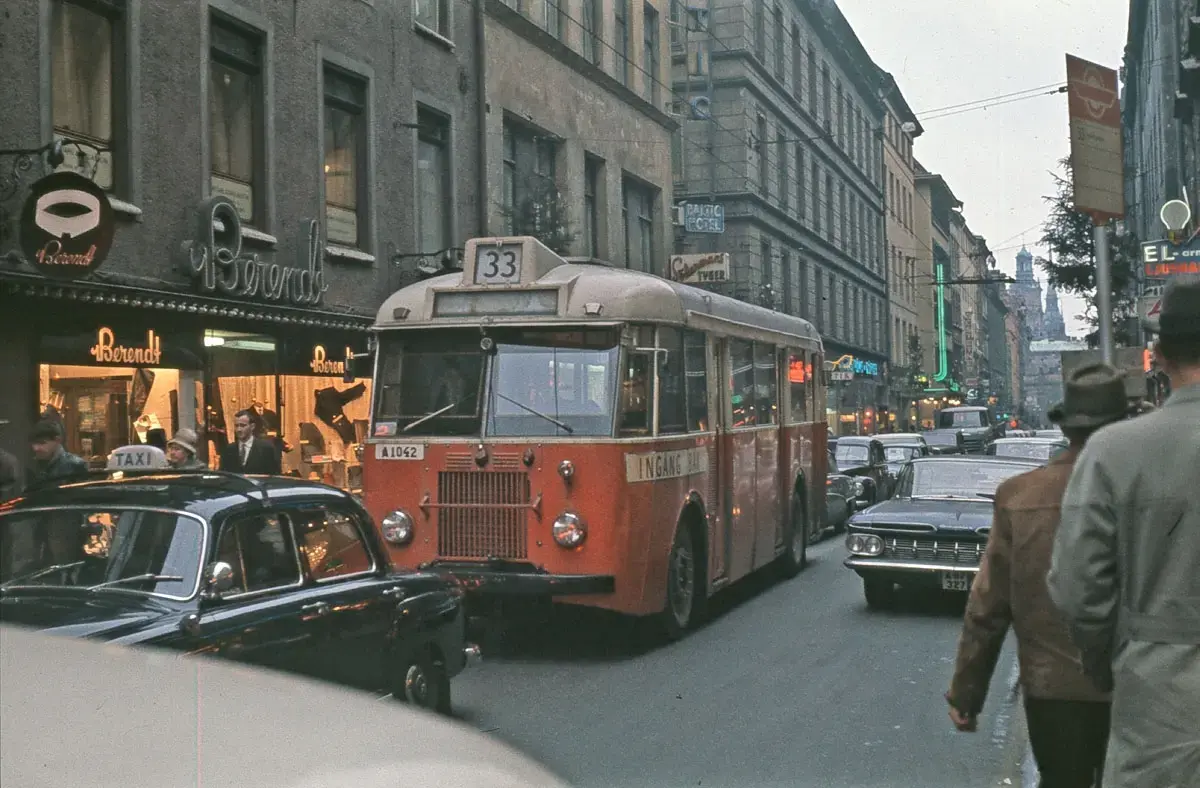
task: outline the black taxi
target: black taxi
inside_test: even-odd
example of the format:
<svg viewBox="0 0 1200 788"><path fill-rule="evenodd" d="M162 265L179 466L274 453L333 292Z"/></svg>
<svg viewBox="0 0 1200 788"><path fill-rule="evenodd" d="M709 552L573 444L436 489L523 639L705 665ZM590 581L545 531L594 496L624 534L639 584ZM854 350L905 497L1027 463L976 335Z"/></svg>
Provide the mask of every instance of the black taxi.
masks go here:
<svg viewBox="0 0 1200 788"><path fill-rule="evenodd" d="M214 655L391 695L406 702L448 713L451 679L479 654L467 642L461 590L433 574L394 571L368 514L351 495L329 486L285 477L247 476L218 471L110 470L40 488L0 505L0 622L113 643L161 646L192 654Z"/></svg>

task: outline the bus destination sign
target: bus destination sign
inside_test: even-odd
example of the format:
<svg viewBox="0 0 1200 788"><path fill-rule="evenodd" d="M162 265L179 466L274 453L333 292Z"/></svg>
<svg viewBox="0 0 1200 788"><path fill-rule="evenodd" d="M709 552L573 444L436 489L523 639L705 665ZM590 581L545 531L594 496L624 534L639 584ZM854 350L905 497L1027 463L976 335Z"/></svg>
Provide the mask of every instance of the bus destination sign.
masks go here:
<svg viewBox="0 0 1200 788"><path fill-rule="evenodd" d="M708 468L708 450L704 448L693 448L681 450L630 454L625 455L627 482L634 483L674 478L680 478L706 472Z"/></svg>

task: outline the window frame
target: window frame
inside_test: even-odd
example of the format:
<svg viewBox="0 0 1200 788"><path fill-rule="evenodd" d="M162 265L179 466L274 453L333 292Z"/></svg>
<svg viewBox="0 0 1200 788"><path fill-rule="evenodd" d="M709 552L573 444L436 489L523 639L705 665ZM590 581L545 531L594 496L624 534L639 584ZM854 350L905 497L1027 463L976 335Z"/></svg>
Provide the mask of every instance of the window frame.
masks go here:
<svg viewBox="0 0 1200 788"><path fill-rule="evenodd" d="M416 111L415 148L414 186L418 206L422 204L421 191L420 149L422 144L439 145L444 166L440 174L445 202L441 207L441 230L444 246L438 249L423 249L421 213L417 211L414 224L416 251L420 253L440 252L454 244L454 218L453 163L452 159L454 143L453 118L445 113L423 104L418 104ZM440 134L442 139L434 139Z"/></svg>
<svg viewBox="0 0 1200 788"><path fill-rule="evenodd" d="M297 580L289 584L239 592L224 591L220 595L220 601L239 601L272 595L282 592L301 588L306 585L306 581L303 563L298 550L290 520L284 516L285 512L281 511L263 512L244 512L225 516L218 527L214 528L214 561L221 560L221 544L227 529L233 528L247 520L274 516L280 519L285 542L289 546L297 567ZM243 548L240 533L236 544L241 557ZM246 584L244 561L241 567L242 585Z"/></svg>
<svg viewBox="0 0 1200 788"><path fill-rule="evenodd" d="M207 17L205 72L203 76L207 90L213 77L213 65L220 64L238 71L236 56L219 51L213 40L213 29L224 28L226 32L253 44L257 49L257 63L242 61L242 65L253 69L255 99L252 118L251 169L250 183L252 206L251 217L241 217L244 225L264 231L270 228L273 212L269 203L272 197L269 185L268 141L271 133L269 100L271 35L267 29L256 26L212 4ZM213 193L211 180L214 176L236 181L237 179L216 173L212 152L212 139L214 131L210 97L209 106L204 109L207 131L205 143L208 153L206 180L209 193Z"/></svg>
<svg viewBox="0 0 1200 788"><path fill-rule="evenodd" d="M584 251L587 256L600 259L603 249L601 241L603 179L605 168L605 160L585 152L584 182L583 189L584 223L583 229Z"/></svg>
<svg viewBox="0 0 1200 788"><path fill-rule="evenodd" d="M323 503L301 504L281 510L291 528L293 545L301 566L305 585L323 586L370 576L377 574L380 568L378 557L369 540L368 533L359 515L346 506L337 506ZM295 515L304 512L321 512L326 518L330 514L342 515L351 522L370 561L369 569L346 574L326 577L317 577L306 556L300 548L297 530L299 525Z"/></svg>
<svg viewBox="0 0 1200 788"><path fill-rule="evenodd" d="M437 24L432 27L419 19L417 6L422 0L413 0L412 12L413 23L415 27L435 34L450 41L452 30L452 3L448 0L423 0L436 5Z"/></svg>
<svg viewBox="0 0 1200 788"><path fill-rule="evenodd" d="M618 81L625 87L629 87L631 73L630 42L631 42L629 26L631 0L614 0L613 5L614 31L614 57L619 59L614 64L614 70L617 74Z"/></svg>
<svg viewBox="0 0 1200 788"><path fill-rule="evenodd" d="M660 108L661 85L659 76L662 62L660 29L660 17L657 9L648 2L643 4L643 47L645 92L647 98L656 108Z"/></svg>
<svg viewBox="0 0 1200 788"><path fill-rule="evenodd" d="M368 77L338 64L323 60L321 75L321 129L322 161L324 165L326 155L325 121L327 112L332 108L356 116L359 124L355 134L354 167L355 186L354 190L355 204L353 211L355 216L356 239L353 244L329 236L329 210L330 204L327 186L328 172L323 172L321 187L323 224L327 241L334 245L363 250L368 250L370 233L369 225L370 195L368 180L369 167L367 162L369 155L371 86ZM329 92L330 75L350 86L361 88L362 94L361 106L353 107L351 102Z"/></svg>

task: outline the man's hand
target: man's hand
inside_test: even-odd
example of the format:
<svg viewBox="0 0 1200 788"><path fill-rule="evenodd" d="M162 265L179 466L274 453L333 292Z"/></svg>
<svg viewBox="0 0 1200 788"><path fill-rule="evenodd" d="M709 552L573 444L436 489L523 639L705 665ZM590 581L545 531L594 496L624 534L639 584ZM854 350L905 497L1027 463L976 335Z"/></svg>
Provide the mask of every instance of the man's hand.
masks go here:
<svg viewBox="0 0 1200 788"><path fill-rule="evenodd" d="M949 715L951 720L959 732L976 732L977 728L977 717L972 714L966 714L955 707L952 704L949 708Z"/></svg>

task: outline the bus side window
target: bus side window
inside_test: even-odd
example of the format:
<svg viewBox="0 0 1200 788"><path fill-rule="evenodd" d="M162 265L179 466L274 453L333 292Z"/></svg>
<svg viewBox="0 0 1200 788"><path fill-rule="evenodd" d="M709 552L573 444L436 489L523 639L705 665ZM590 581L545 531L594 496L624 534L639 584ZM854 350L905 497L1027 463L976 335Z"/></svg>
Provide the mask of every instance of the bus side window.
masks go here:
<svg viewBox="0 0 1200 788"><path fill-rule="evenodd" d="M809 421L810 400L809 391L811 384L811 363L808 359L809 354L801 350L793 350L789 352L788 371L788 377L790 400L790 423L797 424Z"/></svg>
<svg viewBox="0 0 1200 788"><path fill-rule="evenodd" d="M757 403L755 397L753 344L746 340L731 339L728 344L731 363L731 381L732 427L752 426L758 423L756 409Z"/></svg>
<svg viewBox="0 0 1200 788"><path fill-rule="evenodd" d="M706 377L707 339L703 332L691 331L684 331L684 363L686 382L687 412L686 417L689 431L706 431L709 427L707 375Z"/></svg>
<svg viewBox="0 0 1200 788"><path fill-rule="evenodd" d="M627 352L622 376L620 430L621 435L648 435L650 431L651 407L650 386L651 380L650 375L652 356L646 353Z"/></svg>
<svg viewBox="0 0 1200 788"><path fill-rule="evenodd" d="M774 346L763 343L754 343L754 384L758 424L774 424L779 422L778 405L778 385L776 351Z"/></svg>
<svg viewBox="0 0 1200 788"><path fill-rule="evenodd" d="M687 410L685 382L685 364L682 332L676 328L660 326L658 330L658 347L667 350L665 362L659 369L659 434L679 434L687 431Z"/></svg>

